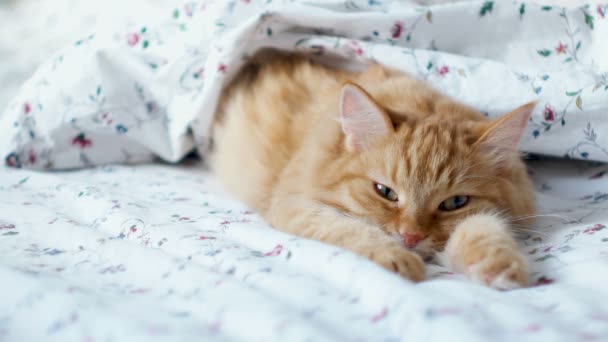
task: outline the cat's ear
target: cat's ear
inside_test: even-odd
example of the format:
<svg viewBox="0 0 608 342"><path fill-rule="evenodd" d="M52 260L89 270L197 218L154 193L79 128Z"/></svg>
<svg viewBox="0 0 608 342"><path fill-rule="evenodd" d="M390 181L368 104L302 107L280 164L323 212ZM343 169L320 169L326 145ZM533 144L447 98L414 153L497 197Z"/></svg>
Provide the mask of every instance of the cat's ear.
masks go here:
<svg viewBox="0 0 608 342"><path fill-rule="evenodd" d="M510 160L515 155L517 155L519 143L529 120L531 114L536 106L536 102L530 102L493 121L490 125L485 127L481 136L477 142L478 147L480 152L493 155L498 158L503 162Z"/></svg>
<svg viewBox="0 0 608 342"><path fill-rule="evenodd" d="M377 105L368 93L359 86L353 83L346 83L342 88L340 99L340 110L342 129L346 136L346 148L350 151L360 151L364 149L374 140L380 137L385 136L394 131L393 125L389 117L385 111Z"/></svg>

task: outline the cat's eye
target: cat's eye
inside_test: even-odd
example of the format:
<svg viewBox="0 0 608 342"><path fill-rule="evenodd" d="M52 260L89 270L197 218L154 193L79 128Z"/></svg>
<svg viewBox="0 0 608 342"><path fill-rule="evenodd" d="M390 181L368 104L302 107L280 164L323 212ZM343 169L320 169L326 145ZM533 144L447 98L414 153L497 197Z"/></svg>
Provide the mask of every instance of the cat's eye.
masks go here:
<svg viewBox="0 0 608 342"><path fill-rule="evenodd" d="M463 207L467 204L469 200L469 196L463 195L459 195L449 198L444 201L439 205L439 209L443 211L453 211L459 209Z"/></svg>
<svg viewBox="0 0 608 342"><path fill-rule="evenodd" d="M374 188L377 194L386 199L390 201L395 202L398 200L398 196L396 192L388 187L382 184L378 183L374 183Z"/></svg>

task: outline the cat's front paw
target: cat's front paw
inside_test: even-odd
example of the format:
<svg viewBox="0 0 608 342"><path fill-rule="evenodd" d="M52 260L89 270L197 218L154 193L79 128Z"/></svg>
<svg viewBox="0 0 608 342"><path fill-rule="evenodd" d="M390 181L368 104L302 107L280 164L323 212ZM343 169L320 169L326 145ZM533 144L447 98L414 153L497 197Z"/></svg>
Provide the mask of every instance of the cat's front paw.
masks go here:
<svg viewBox="0 0 608 342"><path fill-rule="evenodd" d="M472 280L484 285L500 290L510 290L527 286L528 280L528 268L525 260L518 251L510 248L498 248L478 260L470 260L468 264L465 272Z"/></svg>
<svg viewBox="0 0 608 342"><path fill-rule="evenodd" d="M362 251L362 254L378 264L391 271L395 272L408 279L416 282L424 280L426 274L424 261L417 255L413 253L396 243L388 243L384 245L382 244L371 246Z"/></svg>
<svg viewBox="0 0 608 342"><path fill-rule="evenodd" d="M504 221L497 216L486 214L478 214L470 217L462 221L455 229L440 257L443 261L455 271L463 273L476 282L500 290L508 290L526 286L528 281L528 269L526 260L520 252L515 241L508 232L508 227Z"/></svg>

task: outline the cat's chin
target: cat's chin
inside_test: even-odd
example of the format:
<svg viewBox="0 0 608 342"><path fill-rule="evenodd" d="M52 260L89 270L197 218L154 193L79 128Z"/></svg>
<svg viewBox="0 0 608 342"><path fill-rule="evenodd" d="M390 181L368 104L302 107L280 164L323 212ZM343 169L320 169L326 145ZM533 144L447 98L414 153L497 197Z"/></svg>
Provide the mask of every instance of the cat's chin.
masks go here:
<svg viewBox="0 0 608 342"><path fill-rule="evenodd" d="M420 256L425 263L433 263L435 260L435 252L425 251L419 251L415 249L408 249L411 251L416 254Z"/></svg>
<svg viewBox="0 0 608 342"><path fill-rule="evenodd" d="M433 262L435 259L436 252L432 249L432 243L429 238L425 240L421 241L416 247L412 248L405 246L405 244L404 243L403 247L418 255L425 261L423 262Z"/></svg>

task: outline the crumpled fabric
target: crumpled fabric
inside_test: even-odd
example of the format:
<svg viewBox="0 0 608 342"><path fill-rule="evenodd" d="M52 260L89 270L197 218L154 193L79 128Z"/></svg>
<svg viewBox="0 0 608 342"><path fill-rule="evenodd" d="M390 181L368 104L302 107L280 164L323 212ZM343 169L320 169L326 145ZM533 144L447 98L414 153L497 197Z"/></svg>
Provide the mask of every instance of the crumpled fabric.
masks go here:
<svg viewBox="0 0 608 342"><path fill-rule="evenodd" d="M608 161L608 71L607 22L608 4L597 4L568 9L515 1L474 1L422 7L403 1L391 0L290 0L182 1L167 8L166 15L144 22L131 22L85 37L49 58L23 87L0 120L0 151L6 165L39 169L70 169L110 163L134 163L161 159L175 163L194 149L204 155L209 146L209 128L221 90L253 53L262 48L270 47L313 54L320 58L340 56L353 64L372 60L409 73L432 84L441 91L494 117L532 100L539 101L521 144L522 151L552 156L601 161Z"/></svg>

